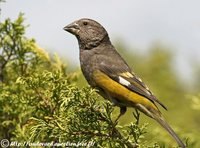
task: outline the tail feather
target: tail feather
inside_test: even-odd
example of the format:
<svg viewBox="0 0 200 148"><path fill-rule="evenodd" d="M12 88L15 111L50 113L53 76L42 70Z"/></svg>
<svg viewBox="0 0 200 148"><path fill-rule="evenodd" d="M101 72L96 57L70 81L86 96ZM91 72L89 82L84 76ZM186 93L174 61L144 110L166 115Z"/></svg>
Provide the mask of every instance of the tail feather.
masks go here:
<svg viewBox="0 0 200 148"><path fill-rule="evenodd" d="M185 145L174 131L165 120L163 117L155 117L154 119L165 129L166 129L171 136L175 139L177 143L181 148L185 148L186 146Z"/></svg>

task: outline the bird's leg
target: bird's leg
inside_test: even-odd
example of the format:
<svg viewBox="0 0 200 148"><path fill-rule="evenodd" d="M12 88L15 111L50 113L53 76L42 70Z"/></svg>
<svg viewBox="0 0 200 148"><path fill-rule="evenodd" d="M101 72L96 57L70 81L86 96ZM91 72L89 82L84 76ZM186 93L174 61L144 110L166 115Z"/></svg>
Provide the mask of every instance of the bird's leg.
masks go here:
<svg viewBox="0 0 200 148"><path fill-rule="evenodd" d="M124 115L127 110L127 108L125 107L120 107L120 113L116 119L114 123L115 123L115 126L118 122L119 118L123 115Z"/></svg>
<svg viewBox="0 0 200 148"><path fill-rule="evenodd" d="M139 114L139 112L136 108L134 113L133 111L133 114L136 120L136 124L139 125L140 112Z"/></svg>
<svg viewBox="0 0 200 148"><path fill-rule="evenodd" d="M125 113L127 109L126 107L120 107L120 113L114 122L114 125L113 123L111 133L112 135L117 133L116 128L115 128L117 124L120 117L125 114Z"/></svg>

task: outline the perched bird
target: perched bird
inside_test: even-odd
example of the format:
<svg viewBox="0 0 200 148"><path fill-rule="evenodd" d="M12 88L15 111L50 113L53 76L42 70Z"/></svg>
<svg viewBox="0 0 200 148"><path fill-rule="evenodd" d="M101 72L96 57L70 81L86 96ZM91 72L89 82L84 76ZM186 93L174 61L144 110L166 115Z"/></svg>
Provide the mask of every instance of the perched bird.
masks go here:
<svg viewBox="0 0 200 148"><path fill-rule="evenodd" d="M80 59L81 69L85 77L88 82L92 87L97 89L100 95L102 95L105 99L109 99L112 103L120 108L120 113L119 117L126 112L127 107L133 107L144 113L146 115L156 120L162 127L166 129L169 133L176 141L179 146L183 148L186 146L184 144L174 131L168 124L165 120L158 108L157 104L162 106L165 110L166 108L152 93L147 86L143 83L141 79L135 75L131 69L125 61L119 54L115 48L112 44L110 40L107 32L103 26L97 22L91 19L83 18L72 23L63 28L65 30L76 36L79 44L80 54Z"/></svg>

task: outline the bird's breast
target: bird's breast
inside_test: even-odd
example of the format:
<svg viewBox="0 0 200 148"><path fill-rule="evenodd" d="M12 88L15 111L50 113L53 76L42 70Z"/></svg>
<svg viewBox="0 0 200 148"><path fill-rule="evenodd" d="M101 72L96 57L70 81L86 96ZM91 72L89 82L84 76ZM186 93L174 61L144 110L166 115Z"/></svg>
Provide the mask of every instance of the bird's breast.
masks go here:
<svg viewBox="0 0 200 148"><path fill-rule="evenodd" d="M88 82L91 86L95 87L95 83L94 83L92 75L95 69L96 65L95 58L96 60L95 54L88 50L83 50L85 51L81 51L80 54L80 64L82 72L84 76Z"/></svg>

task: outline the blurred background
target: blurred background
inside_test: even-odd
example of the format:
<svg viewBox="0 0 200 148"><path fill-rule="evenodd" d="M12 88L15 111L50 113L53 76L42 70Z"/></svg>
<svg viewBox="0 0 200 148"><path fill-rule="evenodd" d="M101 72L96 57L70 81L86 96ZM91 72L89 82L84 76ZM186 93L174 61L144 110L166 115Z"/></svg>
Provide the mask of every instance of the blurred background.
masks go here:
<svg viewBox="0 0 200 148"><path fill-rule="evenodd" d="M24 13L25 23L29 25L26 32L26 36L35 39L37 44L52 54L56 53L74 70L79 70L79 55L78 44L76 38L63 30L63 27L75 20L82 18L90 18L95 20L102 24L107 30L114 45L134 70L143 80L160 100L168 107L168 111L162 111L171 125L175 125L175 129L183 137L189 137L191 142L197 142L200 135L200 81L200 8L200 1L190 0L192 1L183 0L171 1L173 0L163 1L156 0L148 1L141 0L139 1L134 0L116 1L112 0L108 1L104 0L99 1L87 0L83 1L75 0L44 0L39 2L32 0L27 1L19 0L7 0L6 3L1 3L1 15L0 22L6 18L16 19L20 12ZM149 130L154 129L153 135L161 134L158 126L148 118L144 117L142 122L150 122ZM121 125L128 123L135 118L130 118L132 111L131 109L121 121ZM81 74L78 83L81 87L87 84ZM164 131L163 135L169 136Z"/></svg>

